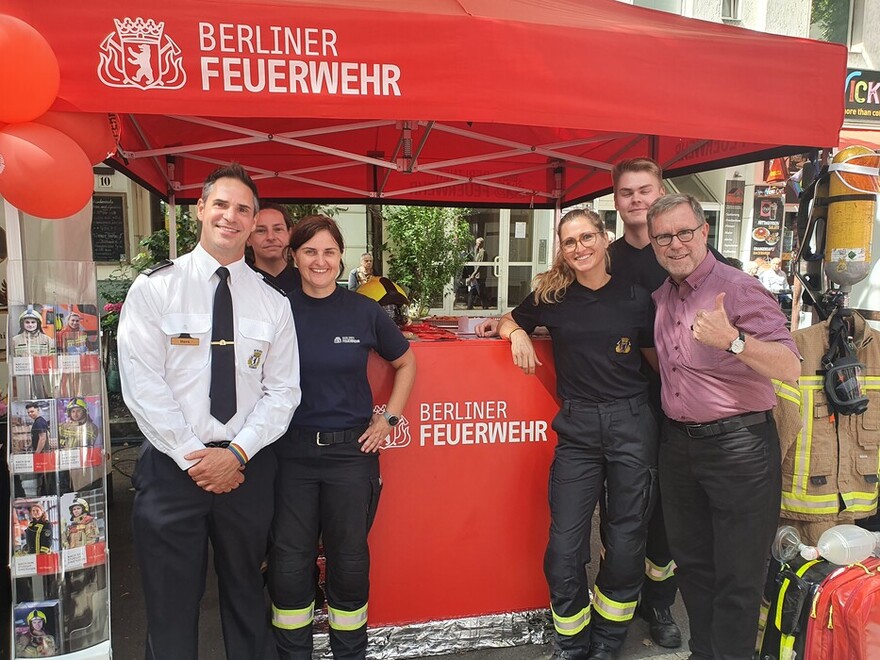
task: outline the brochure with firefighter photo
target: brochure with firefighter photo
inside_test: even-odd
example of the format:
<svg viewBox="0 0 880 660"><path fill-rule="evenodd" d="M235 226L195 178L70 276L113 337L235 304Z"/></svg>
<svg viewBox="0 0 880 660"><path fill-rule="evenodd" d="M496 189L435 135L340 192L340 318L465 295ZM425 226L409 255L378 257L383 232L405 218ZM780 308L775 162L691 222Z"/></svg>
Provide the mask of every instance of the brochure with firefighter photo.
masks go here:
<svg viewBox="0 0 880 660"><path fill-rule="evenodd" d="M103 447L103 428L101 396L74 396L57 400L58 440L59 449L64 450L98 447Z"/></svg>
<svg viewBox="0 0 880 660"><path fill-rule="evenodd" d="M59 603L58 599L32 602L23 602L14 606L14 629L15 651L14 658L35 658L56 656L63 652L59 631L61 621Z"/></svg>
<svg viewBox="0 0 880 660"><path fill-rule="evenodd" d="M98 466L102 463L104 441L101 396L74 396L56 399L56 411L58 443L59 448L57 462L58 469L65 470Z"/></svg>
<svg viewBox="0 0 880 660"><path fill-rule="evenodd" d="M103 515L103 497L101 491L97 490L65 493L60 499L59 513L62 519L61 541L62 547L62 567L66 570L77 569L104 563L106 543L105 526Z"/></svg>
<svg viewBox="0 0 880 660"><path fill-rule="evenodd" d="M58 497L41 497L39 498L17 498L13 500L12 521L13 574L17 577L57 572L60 540Z"/></svg>
<svg viewBox="0 0 880 660"><path fill-rule="evenodd" d="M55 452L58 448L56 409L55 399L36 399L24 401L16 400L11 402L8 413L10 430L10 458L13 472L17 473L50 471L55 469Z"/></svg>
<svg viewBox="0 0 880 660"><path fill-rule="evenodd" d="M55 371L56 344L55 339L55 306L34 303L27 305L17 305L10 307L8 321L9 352L13 365L12 373L16 376L37 375L49 375Z"/></svg>
<svg viewBox="0 0 880 660"><path fill-rule="evenodd" d="M99 318L95 304L60 304L55 307L53 318L58 367L62 374L76 374L82 372L97 372L99 368Z"/></svg>

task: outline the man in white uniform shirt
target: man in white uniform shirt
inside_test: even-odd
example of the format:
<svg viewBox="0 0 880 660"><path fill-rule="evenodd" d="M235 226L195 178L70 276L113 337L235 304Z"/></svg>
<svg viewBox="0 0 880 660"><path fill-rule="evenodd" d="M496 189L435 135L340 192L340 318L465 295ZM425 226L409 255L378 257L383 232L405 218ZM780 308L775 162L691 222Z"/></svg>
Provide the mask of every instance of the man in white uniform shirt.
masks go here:
<svg viewBox="0 0 880 660"><path fill-rule="evenodd" d="M285 432L300 398L298 351L291 309L286 297L245 264L244 247L255 224L258 197L255 184L238 164L215 170L206 180L197 209L202 226L199 245L189 254L147 270L132 285L122 311L119 330L120 369L124 399L146 439L132 482L136 490L132 516L135 548L142 576L148 621L147 660L196 660L198 656L198 613L206 577L207 549L210 537L218 579L226 658L273 658L274 650L266 612L260 566L264 558L273 510L275 456L267 447Z"/></svg>

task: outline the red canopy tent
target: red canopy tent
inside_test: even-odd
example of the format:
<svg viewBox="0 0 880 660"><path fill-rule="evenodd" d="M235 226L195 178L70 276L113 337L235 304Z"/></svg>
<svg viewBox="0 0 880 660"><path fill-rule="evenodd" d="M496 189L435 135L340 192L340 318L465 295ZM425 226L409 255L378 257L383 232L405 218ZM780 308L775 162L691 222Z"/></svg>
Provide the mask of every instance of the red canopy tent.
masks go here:
<svg viewBox="0 0 880 660"><path fill-rule="evenodd" d="M61 87L54 110L119 113L122 118L121 152L112 163L161 195L192 202L206 173L219 163L237 159L253 173L263 196L288 200L418 202L502 206L552 206L594 197L610 189L610 164L624 157L652 156L673 176L836 144L843 115L842 87L847 57L843 46L765 34L634 7L611 0L341 0L134 1L63 3L0 0L0 10L29 22L50 42L61 66Z"/></svg>

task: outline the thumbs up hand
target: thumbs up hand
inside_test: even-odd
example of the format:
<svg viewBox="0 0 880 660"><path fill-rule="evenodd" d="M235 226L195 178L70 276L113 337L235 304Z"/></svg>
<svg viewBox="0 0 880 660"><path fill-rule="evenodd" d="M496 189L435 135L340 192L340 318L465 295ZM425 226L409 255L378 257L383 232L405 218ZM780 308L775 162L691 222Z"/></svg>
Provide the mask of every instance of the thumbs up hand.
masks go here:
<svg viewBox="0 0 880 660"><path fill-rule="evenodd" d="M699 310L695 315L691 329L696 340L705 345L723 350L727 350L733 340L738 337L738 332L731 324L724 307L724 299L726 294L722 292L717 295L714 308L710 310Z"/></svg>

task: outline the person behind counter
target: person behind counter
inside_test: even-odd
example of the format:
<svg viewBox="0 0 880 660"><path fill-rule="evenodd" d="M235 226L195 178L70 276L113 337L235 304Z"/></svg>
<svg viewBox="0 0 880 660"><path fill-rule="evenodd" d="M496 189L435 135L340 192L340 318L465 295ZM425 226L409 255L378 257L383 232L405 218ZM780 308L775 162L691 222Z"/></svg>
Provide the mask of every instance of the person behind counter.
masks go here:
<svg viewBox="0 0 880 660"><path fill-rule="evenodd" d="M290 241L294 260L302 276L302 289L291 294L300 350L303 397L286 436L274 446L279 462L272 547L270 551L268 581L276 643L281 659L311 659L315 596L315 562L321 533L327 564L326 597L328 608L330 646L335 658L366 659L369 580L368 534L376 513L381 489L378 449L398 421L414 383L416 368L415 355L393 321L373 299L336 285L345 244L336 222L324 216L309 216L297 223ZM384 412L375 412L367 372L367 358L373 349L395 369L392 390Z"/></svg>
<svg viewBox="0 0 880 660"><path fill-rule="evenodd" d="M499 335L510 340L514 363L529 375L541 366L528 335L539 325L549 328L557 372L557 391L563 405L552 423L559 439L551 469L549 491L551 523L544 568L550 590L552 616L556 632L557 657L613 659L621 647L634 612L643 578L647 521L653 504L658 432L656 419L649 405L648 381L640 370L643 356L656 368L656 354L653 348L653 306L647 290L608 274L608 240L601 218L592 211L574 210L562 217L558 231L560 249L549 271L536 277L535 290L515 309L501 317ZM584 565L590 561L590 531L593 512L604 487L609 495L604 514L606 552L594 585L592 605Z"/></svg>
<svg viewBox="0 0 880 660"><path fill-rule="evenodd" d="M253 269L264 276L269 281L288 294L301 286L301 278L299 273L292 265L289 258L289 243L294 224L289 211L285 206L271 202L262 202L256 217L256 224L247 241L254 258L248 261Z"/></svg>
<svg viewBox="0 0 880 660"><path fill-rule="evenodd" d="M348 289L354 291L364 284L372 279L374 275L373 270L373 257L371 253L367 252L361 254L359 266L350 271L348 283Z"/></svg>

